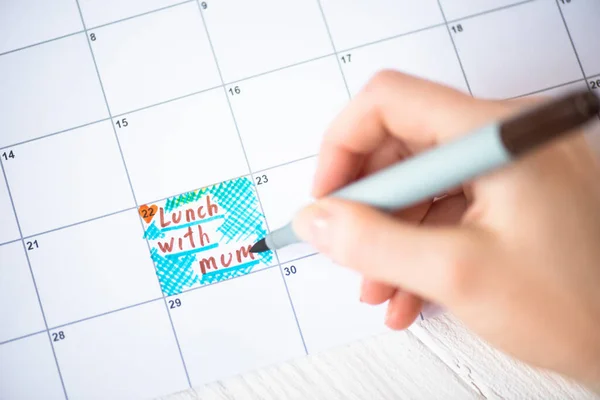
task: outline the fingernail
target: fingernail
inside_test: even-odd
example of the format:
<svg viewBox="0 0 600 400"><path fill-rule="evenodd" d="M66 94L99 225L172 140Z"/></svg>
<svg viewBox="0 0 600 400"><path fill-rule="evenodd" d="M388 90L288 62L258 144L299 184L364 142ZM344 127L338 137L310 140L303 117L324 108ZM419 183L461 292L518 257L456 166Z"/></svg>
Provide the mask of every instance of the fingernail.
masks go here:
<svg viewBox="0 0 600 400"><path fill-rule="evenodd" d="M294 229L300 238L310 243L321 251L326 251L329 247L331 236L331 223L330 225L331 213L322 206L318 204L314 204L299 212L294 221Z"/></svg>

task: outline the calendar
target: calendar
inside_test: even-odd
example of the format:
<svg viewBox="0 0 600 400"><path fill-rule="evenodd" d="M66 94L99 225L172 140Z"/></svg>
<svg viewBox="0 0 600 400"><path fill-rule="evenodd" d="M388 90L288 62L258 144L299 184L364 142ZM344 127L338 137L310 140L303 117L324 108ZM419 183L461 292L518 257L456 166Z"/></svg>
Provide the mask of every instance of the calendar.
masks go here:
<svg viewBox="0 0 600 400"><path fill-rule="evenodd" d="M165 395L266 366L273 365L384 332L385 306L372 307L359 302L360 276L322 257L308 245L294 245L276 252L250 254L249 247L268 232L285 224L299 208L311 201L310 188L320 141L328 124L379 69L391 68L432 80L481 98L506 99L540 94L552 96L574 88L600 89L600 2L596 0L368 0L206 0L104 0L8 0L0 4L0 399L148 398Z"/></svg>

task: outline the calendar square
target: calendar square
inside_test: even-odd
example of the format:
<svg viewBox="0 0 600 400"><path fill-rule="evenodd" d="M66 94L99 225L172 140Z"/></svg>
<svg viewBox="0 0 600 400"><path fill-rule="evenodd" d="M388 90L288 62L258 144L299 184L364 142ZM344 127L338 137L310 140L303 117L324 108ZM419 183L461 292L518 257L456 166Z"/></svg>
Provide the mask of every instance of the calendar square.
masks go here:
<svg viewBox="0 0 600 400"><path fill-rule="evenodd" d="M224 80L228 83L290 65L333 53L333 48L317 2L296 0L283 1L277 0L257 0L253 1L233 0L224 0L210 3L210 7L204 13L204 17Z"/></svg>
<svg viewBox="0 0 600 400"><path fill-rule="evenodd" d="M196 2L189 3L88 31L96 39L91 42L112 115L116 115L176 98L185 95L220 85L221 83L218 73Z"/></svg>
<svg viewBox="0 0 600 400"><path fill-rule="evenodd" d="M55 0L51 2L40 0L18 0L20 1L3 2L0 17L0 54L9 51L59 37L76 32L83 31L83 27L76 2L69 0Z"/></svg>
<svg viewBox="0 0 600 400"><path fill-rule="evenodd" d="M139 212L144 221L145 231L144 236L149 242L151 250L151 257L155 264L163 293L167 296L176 295L192 288L216 283L244 275L274 265L273 253L269 251L258 254L251 253L250 249L254 243L265 236L267 231L265 220L252 180L248 177L241 177L189 192L161 201L140 206Z"/></svg>
<svg viewBox="0 0 600 400"><path fill-rule="evenodd" d="M162 297L153 264L150 258L137 211L132 210L28 239L36 245L29 253L29 257L46 317L49 326L57 326Z"/></svg>
<svg viewBox="0 0 600 400"><path fill-rule="evenodd" d="M0 286L0 343L12 339L37 332L45 329L45 325L31 274L29 268L22 242L18 241L10 244L0 246Z"/></svg>
<svg viewBox="0 0 600 400"><path fill-rule="evenodd" d="M167 7L180 4L182 0L130 0L126 1L118 0L104 0L100 2L93 0L78 0L87 29L92 29L99 26L128 18L155 11Z"/></svg>
<svg viewBox="0 0 600 400"><path fill-rule="evenodd" d="M451 26L453 36L474 97L507 98L544 89L583 78L556 3L538 1L528 3L457 22Z"/></svg>
<svg viewBox="0 0 600 400"><path fill-rule="evenodd" d="M311 195L313 176L315 172L317 159L315 157L295 162L266 171L256 176L258 182L257 188L270 230L275 230L287 224L302 207L307 205L314 200ZM300 243L277 250L279 261L284 262L316 253L315 249L310 244Z"/></svg>
<svg viewBox="0 0 600 400"><path fill-rule="evenodd" d="M290 271L285 277L289 291L304 338L309 353L315 353L328 348L368 337L388 330L384 324L387 303L376 306L368 305L360 302L360 292L361 276L353 271L334 264L321 255L313 256L282 265L282 269Z"/></svg>
<svg viewBox="0 0 600 400"><path fill-rule="evenodd" d="M135 206L115 136L109 120L11 148L16 157L4 163L7 176L23 235L28 236L115 212Z"/></svg>
<svg viewBox="0 0 600 400"><path fill-rule="evenodd" d="M437 0L422 0L418 1L406 0L372 0L368 2L352 2L341 0L322 0L321 4L334 41L335 47L339 51L412 31L429 27L439 24L444 24L444 19L439 6Z"/></svg>
<svg viewBox="0 0 600 400"><path fill-rule="evenodd" d="M66 390L70 398L89 398L91 388L95 397L103 399L125 399L154 398L180 391L189 387L183 365L164 301L157 301L52 330L51 334Z"/></svg>
<svg viewBox="0 0 600 400"><path fill-rule="evenodd" d="M85 34L79 34L48 43L1 56L0 61L0 88L2 88L2 97L0 103L0 148L103 119L108 117L108 113Z"/></svg>
<svg viewBox="0 0 600 400"><path fill-rule="evenodd" d="M448 21L452 21L456 19L478 14L516 5L523 2L522 0L479 0L475 2L471 0L440 0L440 3L443 9L445 16Z"/></svg>
<svg viewBox="0 0 600 400"><path fill-rule="evenodd" d="M347 62L341 64L348 84L353 95L357 94L364 86L380 69L394 69L453 87L464 92L468 92L464 76L446 27L441 26L353 50L345 54L340 54ZM427 51L423 51L426 47Z"/></svg>
<svg viewBox="0 0 600 400"><path fill-rule="evenodd" d="M33 336L5 344L0 345L0 386L3 398L12 399L33 399L38 398L49 399L65 399L65 396L47 332L44 332Z"/></svg>
<svg viewBox="0 0 600 400"><path fill-rule="evenodd" d="M565 19L578 56L587 78L600 73L600 55L599 46L597 40L600 36L600 24L597 22L600 15L600 2L596 0L580 0L576 2L560 3L562 10Z"/></svg>
<svg viewBox="0 0 600 400"><path fill-rule="evenodd" d="M20 235L13 208L4 176L0 175L0 244L21 238Z"/></svg>
<svg viewBox="0 0 600 400"><path fill-rule="evenodd" d="M240 141L223 88L213 90L122 116L116 121L117 131L137 199L139 203L146 203L235 177L248 174L248 167Z"/></svg>
<svg viewBox="0 0 600 400"><path fill-rule="evenodd" d="M257 171L309 156L315 155L318 151L322 136L330 122L341 110L348 100L348 94L336 58L332 56L269 74L240 83L240 87L243 93L233 97L231 101L246 153L252 170Z"/></svg>
<svg viewBox="0 0 600 400"><path fill-rule="evenodd" d="M176 298L170 298L168 302L175 305L171 313L192 384L197 385L203 384L305 355L305 351L280 270L276 267L233 280L186 293Z"/></svg>

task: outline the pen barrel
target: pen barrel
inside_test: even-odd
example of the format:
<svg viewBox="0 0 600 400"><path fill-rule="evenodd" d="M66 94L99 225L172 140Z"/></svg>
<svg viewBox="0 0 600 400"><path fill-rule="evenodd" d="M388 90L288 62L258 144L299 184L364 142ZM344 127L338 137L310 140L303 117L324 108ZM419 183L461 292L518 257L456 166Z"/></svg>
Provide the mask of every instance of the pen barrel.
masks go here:
<svg viewBox="0 0 600 400"><path fill-rule="evenodd" d="M335 192L329 196L364 204L385 211L394 211L414 205L423 201L432 199L502 166L532 149L569 132L593 118L600 111L600 98L586 90L582 90L530 110L507 121L490 124L459 138L389 167L349 185ZM269 249L277 249L298 241L291 223L271 233L266 239Z"/></svg>
<svg viewBox="0 0 600 400"><path fill-rule="evenodd" d="M331 196L368 205L386 211L392 211L407 207L434 197L512 161L511 155L504 146L500 134L500 125L492 124L479 129L475 133L462 137L387 168L336 191ZM267 246L271 249L277 249L299 242L291 222L283 227L274 231L265 238Z"/></svg>
<svg viewBox="0 0 600 400"><path fill-rule="evenodd" d="M366 204L387 211L398 210L437 196L474 178L510 162L512 157L503 144L500 134L500 125L490 124L469 135L460 138L431 150L429 150L347 186L332 194L334 197Z"/></svg>

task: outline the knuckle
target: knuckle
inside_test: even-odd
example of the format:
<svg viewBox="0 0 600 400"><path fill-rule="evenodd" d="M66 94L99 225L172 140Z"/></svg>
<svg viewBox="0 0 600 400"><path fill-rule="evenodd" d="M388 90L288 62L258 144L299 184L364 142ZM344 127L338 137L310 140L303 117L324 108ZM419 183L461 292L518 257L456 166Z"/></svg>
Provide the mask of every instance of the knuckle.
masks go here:
<svg viewBox="0 0 600 400"><path fill-rule="evenodd" d="M385 89L390 86L390 82L397 78L397 72L393 70L389 69L382 69L375 73L369 80L365 86L365 92L370 93L375 92L379 92Z"/></svg>

